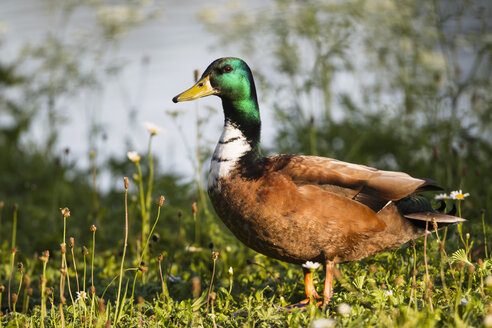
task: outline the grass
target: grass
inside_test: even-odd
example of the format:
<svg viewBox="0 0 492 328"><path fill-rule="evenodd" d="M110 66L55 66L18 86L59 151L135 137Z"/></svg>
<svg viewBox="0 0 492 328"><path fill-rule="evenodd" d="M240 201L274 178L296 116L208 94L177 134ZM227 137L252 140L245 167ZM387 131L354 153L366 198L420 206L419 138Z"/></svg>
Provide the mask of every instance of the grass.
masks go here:
<svg viewBox="0 0 492 328"><path fill-rule="evenodd" d="M177 214L188 232L185 242L194 247L161 247L154 232L159 223L167 225L158 218L168 210L162 196L147 209L148 213L156 212L152 229L145 228L144 245L134 237L137 233L127 231L137 217L138 208L130 212L128 203L129 179L125 178L120 200L125 209L123 218L116 218L124 228L124 234L117 236L102 230L97 239L124 240L123 244L115 243L114 248L99 251L96 245L96 226L87 227L92 241L91 249L75 246L74 237L70 237L70 252L66 251L65 241L76 209L63 208L58 235L62 241L60 250L51 257L49 251L38 250L43 255L28 257L23 253L15 271L16 249L1 248L0 285L0 302L3 312L0 318L0 327L140 327L225 326L240 327L303 326L322 327L329 326L358 327L365 326L426 327L438 325L459 327L489 325L492 314L492 263L488 251L486 213L461 225L433 232L396 250L384 252L361 261L337 266L333 298L325 309L311 305L303 310L286 311L282 308L303 298L302 270L298 267L273 260L248 250L217 225L217 218L199 211L200 207L193 201L190 214ZM321 270L314 270L313 277L318 289L322 286L324 275ZM13 221L11 234L13 247L17 236L23 236ZM213 241L206 247L198 243L199 235ZM471 226L482 226L481 234L470 235ZM90 254L90 281L86 282L87 272L86 258ZM142 195L141 174L139 169L138 194ZM467 199L456 202L461 213ZM19 208L15 207L11 220L16 221ZM143 255L148 249L150 259L143 263ZM452 207L454 200L447 200L447 206ZM77 299L73 297L72 291L77 291ZM84 262L82 268L75 265Z"/></svg>

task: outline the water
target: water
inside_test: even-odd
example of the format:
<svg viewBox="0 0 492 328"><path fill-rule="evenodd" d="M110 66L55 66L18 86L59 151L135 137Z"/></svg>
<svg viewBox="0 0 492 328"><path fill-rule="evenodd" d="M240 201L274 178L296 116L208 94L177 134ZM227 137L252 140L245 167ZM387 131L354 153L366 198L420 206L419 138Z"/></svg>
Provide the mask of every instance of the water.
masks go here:
<svg viewBox="0 0 492 328"><path fill-rule="evenodd" d="M101 164L108 155L123 157L131 149L145 154L148 134L142 125L142 121L150 121L164 128L166 133L157 135L153 141L154 156L161 162L161 169L177 173L191 179L193 174L193 167L184 143L175 125L166 114L166 110L182 109L184 113L181 120L188 144L194 148L195 136L195 102L175 104L171 101L172 97L193 85L193 70L198 68L202 71L216 58L226 56L248 58L239 52L224 52L220 47L211 47L217 43L217 39L206 31L203 26L196 18L197 12L211 5L199 1L185 0L170 0L163 4L158 2L164 13L163 17L131 32L121 45L115 57L125 62L124 70L117 78L106 80L104 90L95 95L85 93L71 99L60 107L68 122L60 128L60 138L56 149L70 148L71 159L81 168L87 168L89 164L89 121L94 120L101 124L106 139L97 138L98 160ZM16 57L20 48L28 42L35 44L41 40L60 18L53 15L48 1L30 0L1 0L0 5L0 21L8 25L2 52L2 60L8 61ZM214 142L218 139L223 121L220 111L211 118L204 138ZM67 35L91 22L83 12L73 17L72 22L73 30L65 31ZM46 121L37 121L29 138L38 139L46 135ZM212 106L220 110L220 100L216 97L211 97L199 101L201 107ZM250 10L261 10L265 5L260 1L254 1L247 5ZM107 188L112 183L108 174L103 179L103 188ZM215 2L213 6L219 6L226 1ZM268 115L263 114L264 119L268 121ZM143 65L143 60L149 64Z"/></svg>

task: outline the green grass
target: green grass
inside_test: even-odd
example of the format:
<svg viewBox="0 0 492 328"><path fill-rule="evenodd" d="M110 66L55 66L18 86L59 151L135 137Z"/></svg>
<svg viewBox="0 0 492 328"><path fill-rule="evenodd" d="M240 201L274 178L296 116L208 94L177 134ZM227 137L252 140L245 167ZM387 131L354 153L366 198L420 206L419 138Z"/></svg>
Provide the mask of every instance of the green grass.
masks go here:
<svg viewBox="0 0 492 328"><path fill-rule="evenodd" d="M46 296L47 312L43 321L44 327L104 327L110 321L118 327L189 326L226 326L239 327L304 326L321 324L320 318L331 318L326 324L357 327L366 326L427 327L436 325L449 326L481 326L489 310L492 299L491 271L492 263L487 249L474 247L484 244L484 236L479 234L467 238L467 232L472 225L481 225L481 218L472 218L462 226L466 246L462 244L456 226L449 228L444 242L444 230L429 235L426 242L422 238L397 250L385 252L362 261L336 266L340 272L334 286L334 297L326 309L312 305L304 310L286 311L282 307L303 299L302 270L298 267L273 260L248 250L231 237L212 214L200 218L200 233L210 241L212 245L194 245L195 249L186 246L193 243L195 223L192 212L178 217L185 232L181 245L166 246L162 239L172 236L151 237L149 252L150 261L142 265L144 280L136 262L141 258L137 245L138 228L130 233L129 248L120 290L118 284L122 245L116 242L112 248L99 250L97 243L99 239L122 240L124 236L97 229L96 245L90 245L84 274L84 258L79 245L75 245L75 257L80 283L77 287L71 250L66 252L71 298L66 283L60 295L60 251L52 251L47 266L45 277L48 292ZM21 252L11 262L12 254L5 245L1 250L0 283L5 286L2 296L2 309L4 313L0 319L1 327L41 327L41 277L43 273L43 261L36 255L29 257ZM12 271L11 292L19 295L15 313L8 310L8 278ZM87 299L72 302L82 285L86 285ZM63 237L63 218L61 214L56 236L61 241ZM324 275L320 269L315 274L315 283L321 288ZM115 312L118 290L120 294L121 311L118 316ZM67 235L70 235L72 217L67 217ZM124 227L124 216L111 218ZM16 270L18 261L23 262L23 273ZM93 256L94 262L94 282L90 281ZM136 273L137 280L133 299L132 283ZM160 278L159 265L162 265L164 285ZM31 277L20 286L22 275ZM168 222L159 221L161 232ZM219 253L214 267L213 252ZM169 210L165 202L162 208L163 213ZM20 227L16 237L23 238ZM89 289L93 282L95 295ZM130 215L130 220L136 220L137 215ZM212 270L215 266L214 279L212 282ZM61 294L65 299L63 305L60 301ZM125 201L121 191L121 205ZM427 268L424 259L424 251L427 258ZM74 207L70 215L76 216ZM63 321L59 311L63 310ZM163 285L166 296L162 295Z"/></svg>

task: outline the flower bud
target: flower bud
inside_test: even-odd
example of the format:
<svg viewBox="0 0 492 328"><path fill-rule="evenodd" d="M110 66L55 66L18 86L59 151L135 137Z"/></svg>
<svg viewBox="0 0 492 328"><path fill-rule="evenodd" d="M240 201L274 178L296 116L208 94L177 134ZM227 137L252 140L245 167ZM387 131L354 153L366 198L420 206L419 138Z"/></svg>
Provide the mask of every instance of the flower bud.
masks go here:
<svg viewBox="0 0 492 328"><path fill-rule="evenodd" d="M99 314L102 315L106 312L105 302L104 299L100 298L99 297L98 304Z"/></svg>
<svg viewBox="0 0 492 328"><path fill-rule="evenodd" d="M60 210L64 218L69 217L70 217L70 210L66 207L62 209L60 209Z"/></svg>
<svg viewBox="0 0 492 328"><path fill-rule="evenodd" d="M27 275L24 275L24 284L26 288L29 288L31 283L31 279L29 275L25 274Z"/></svg>
<svg viewBox="0 0 492 328"><path fill-rule="evenodd" d="M218 259L219 255L219 252L214 252L216 251L212 252L212 258L214 261Z"/></svg>

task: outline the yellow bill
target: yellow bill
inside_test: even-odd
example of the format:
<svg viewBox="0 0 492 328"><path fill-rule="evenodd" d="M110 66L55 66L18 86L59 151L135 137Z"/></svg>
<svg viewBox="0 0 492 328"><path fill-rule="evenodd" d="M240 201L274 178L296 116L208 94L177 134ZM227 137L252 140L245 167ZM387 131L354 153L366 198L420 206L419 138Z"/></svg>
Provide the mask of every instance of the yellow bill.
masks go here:
<svg viewBox="0 0 492 328"><path fill-rule="evenodd" d="M203 97L215 94L217 93L217 90L212 87L210 81L210 77L211 76L207 75L197 82L194 86L182 93L178 95L173 98L173 102L175 103L183 101L189 101L197 99Z"/></svg>

